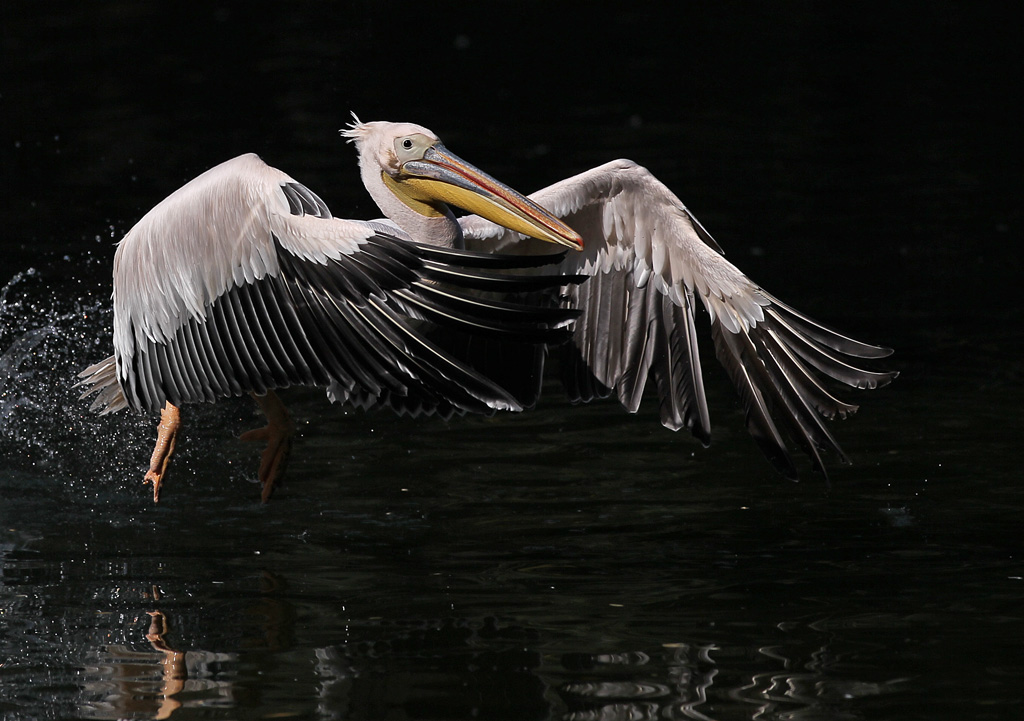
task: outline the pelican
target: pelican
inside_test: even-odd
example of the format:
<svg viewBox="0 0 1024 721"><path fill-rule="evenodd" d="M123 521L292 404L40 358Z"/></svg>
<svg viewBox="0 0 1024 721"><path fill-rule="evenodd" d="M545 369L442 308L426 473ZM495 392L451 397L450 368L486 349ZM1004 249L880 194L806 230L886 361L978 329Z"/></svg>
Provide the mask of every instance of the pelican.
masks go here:
<svg viewBox="0 0 1024 721"><path fill-rule="evenodd" d="M540 332L560 358L569 398L578 402L614 394L628 412L637 412L649 382L657 393L662 424L672 430L686 429L708 446L711 429L697 342L696 297L708 312L716 353L738 391L750 433L780 474L795 479L798 475L787 441L805 450L815 468L826 475L823 451L850 462L822 420L852 414L858 407L834 397L825 378L859 390L887 385L897 373L860 367L861 361L885 358L892 350L855 340L814 321L767 293L724 258L721 248L678 198L646 169L628 160L616 160L524 197L451 153L431 130L410 123L360 122L357 118L343 133L357 148L362 182L386 218L374 221L338 221L310 190L251 156L234 159L194 180L151 211L121 242L114 260L114 355L81 373L96 410L162 409L160 433L147 476L156 497L175 439L179 403L251 391L268 417L268 427L244 434L242 439L267 440L259 474L266 500L289 450L290 419L271 389L297 383L327 386L331 401L463 412L518 410L526 404L477 371L417 335L415 323L425 315L417 294L428 293L437 302L440 265L463 277L460 264L485 264L489 257L516 280L505 277L510 290L523 290L525 267L551 262L536 241L570 247L557 265L564 311L579 315L568 338L571 315L553 316L549 308L514 307L542 328L525 328L525 320L512 320L512 336L535 345ZM324 310L322 296L387 314L387 322L401 325L406 343L428 348L431 360L461 369L457 381L429 382L392 356L383 372L363 351L363 321L349 326L351 314ZM322 335L362 344L341 363L321 357L323 340L299 352L277 340L297 315L311 334L324 319L335 325ZM358 272L364 254L384 264L396 256L417 258L402 266L402 285L367 291ZM269 347L273 367L250 358ZM462 318L447 305L441 313L456 325ZM480 296L470 292L458 300L459 311ZM462 329L472 336L486 331L463 320ZM289 288L298 282L307 296L297 299ZM507 302L490 306L488 312L511 311ZM550 285L552 277L541 275L533 289ZM487 333L510 332L494 320ZM400 373L400 389L394 389L390 372ZM452 204L472 214L456 219Z"/></svg>
<svg viewBox="0 0 1024 721"><path fill-rule="evenodd" d="M181 404L250 393L268 419L265 427L244 433L241 440L266 441L259 471L263 502L270 497L290 450L294 422L273 389L298 384L326 387L330 400L367 408L378 404L409 414L487 413L523 410L515 396L470 363L452 340L432 340L431 328L440 328L473 340L484 337L537 346L567 338L574 311L559 308L551 290L565 285L564 274L525 274L521 270L551 264L559 255L507 256L454 249L458 227L448 203L479 214L543 241L579 249L582 241L574 231L531 201L447 151L428 130L409 124L389 124L373 154L377 174L366 181L376 197L386 196L387 222L334 219L325 203L309 189L250 153L220 164L192 180L149 211L118 243L113 271L113 355L79 373L82 398L95 393L91 408L104 414L122 409L161 412L157 440L145 478L157 502L181 424Z"/></svg>

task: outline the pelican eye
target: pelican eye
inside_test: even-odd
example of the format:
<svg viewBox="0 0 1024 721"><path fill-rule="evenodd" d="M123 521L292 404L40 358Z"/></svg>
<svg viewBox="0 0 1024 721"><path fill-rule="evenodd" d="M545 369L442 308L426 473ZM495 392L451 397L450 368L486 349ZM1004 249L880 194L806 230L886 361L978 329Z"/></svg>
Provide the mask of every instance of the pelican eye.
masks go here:
<svg viewBox="0 0 1024 721"><path fill-rule="evenodd" d="M400 163L404 163L413 160L421 160L427 149L437 142L435 140L424 135L418 133L397 138L394 142L395 153Z"/></svg>

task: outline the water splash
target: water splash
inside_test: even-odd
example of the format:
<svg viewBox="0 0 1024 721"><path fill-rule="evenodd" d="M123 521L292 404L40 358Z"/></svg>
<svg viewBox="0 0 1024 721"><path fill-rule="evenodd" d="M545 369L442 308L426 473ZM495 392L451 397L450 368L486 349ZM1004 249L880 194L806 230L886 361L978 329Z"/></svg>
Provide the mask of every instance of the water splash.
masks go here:
<svg viewBox="0 0 1024 721"><path fill-rule="evenodd" d="M26 331L0 356L0 433L3 433L6 424L19 406L28 405L34 406L33 401L26 396L17 394L17 391L24 382L30 378L32 374L20 372L19 368L32 354L34 350L50 331L47 326Z"/></svg>
<svg viewBox="0 0 1024 721"><path fill-rule="evenodd" d="M74 388L79 371L112 353L112 321L109 259L82 254L16 273L0 290L0 494L10 498L20 494L62 494L88 506L116 504L115 499L144 503L151 497L141 482L151 454L157 416L124 411L100 417L89 410L89 401L80 399L80 389ZM190 404L185 432L175 456L173 486L227 488L229 482L254 481L259 456L252 444L233 443L231 439L259 422L256 407L248 398L232 398L213 404Z"/></svg>
<svg viewBox="0 0 1024 721"><path fill-rule="evenodd" d="M72 388L77 372L86 365L110 353L112 314L109 308L109 291L102 280L110 272L91 256L75 259L68 258L41 269L31 268L15 274L0 290L0 458L8 469L27 471L26 476L44 482L46 477L83 490L90 484L137 472L137 458L144 458L148 435L149 418L127 414L101 420L89 412L86 403L79 401L77 391Z"/></svg>

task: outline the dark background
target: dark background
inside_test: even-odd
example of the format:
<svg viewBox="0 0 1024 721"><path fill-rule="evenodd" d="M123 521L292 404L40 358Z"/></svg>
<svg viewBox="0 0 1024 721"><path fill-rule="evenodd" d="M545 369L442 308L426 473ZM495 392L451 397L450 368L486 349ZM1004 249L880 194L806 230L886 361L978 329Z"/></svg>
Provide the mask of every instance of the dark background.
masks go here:
<svg viewBox="0 0 1024 721"><path fill-rule="evenodd" d="M4 192L0 210L0 652L0 714L147 718L164 702L158 653L145 640L150 610L168 613L171 644L190 654L189 687L170 699L219 719L278 713L336 718L635 718L644 713L670 718L1012 718L1023 699L1020 450L1022 387L1020 47L1024 15L1019 6L962 2L828 3L720 3L598 11L595 3L4 3L0 11L0 167ZM539 410L520 416L418 424L377 414L342 414L313 392L292 397L304 433L285 488L266 509L253 502L254 454L228 440L254 418L241 401L194 410L164 501L154 508L137 483L149 451L152 418L89 417L68 387L76 370L110 353L108 295L114 244L146 210L198 172L250 150L316 190L337 215L368 219L378 213L358 182L354 152L337 134L354 110L362 119L411 120L435 130L453 151L525 193L619 156L643 163L679 195L743 270L780 299L861 339L895 347L896 384L855 398L864 408L834 430L855 464L797 485L778 480L745 435L732 392L705 354L715 440L710 450L660 429L650 404L632 418L611 403L569 408L553 383Z"/></svg>

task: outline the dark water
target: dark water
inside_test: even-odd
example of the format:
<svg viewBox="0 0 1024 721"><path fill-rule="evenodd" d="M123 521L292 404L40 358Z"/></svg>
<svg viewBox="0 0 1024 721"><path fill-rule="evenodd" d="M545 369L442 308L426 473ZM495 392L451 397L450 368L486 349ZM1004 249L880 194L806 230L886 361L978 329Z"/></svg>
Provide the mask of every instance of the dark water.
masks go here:
<svg viewBox="0 0 1024 721"><path fill-rule="evenodd" d="M909 4L879 14L792 2L761 7L729 2L672 17L636 10L596 16L591 6L483 6L455 13L368 3L300 7L96 3L79 8L16 1L2 6L3 244L0 273L0 718L654 719L1011 719L1024 696L1024 551L1021 541L1022 323L1019 119L1010 110L1019 87L1021 17L954 3ZM242 151L254 151L320 192L337 214L374 215L356 177L353 152L335 136L351 109L365 119L409 119L437 130L457 153L525 191L621 155L643 162L679 193L742 268L782 299L861 338L894 346L901 378L889 389L857 396L862 412L834 429L855 464L795 485L776 478L748 438L724 375L706 357L715 439L710 450L660 428L653 407L630 417L612 403L570 408L552 381L541 407L528 414L442 423L345 412L308 389L286 397L302 428L286 484L268 506L257 503L256 451L232 439L258 419L243 400L193 409L162 501L157 507L141 483L153 432L150 417L90 417L69 388L74 371L110 353L109 276L114 242L155 202L201 170Z"/></svg>

